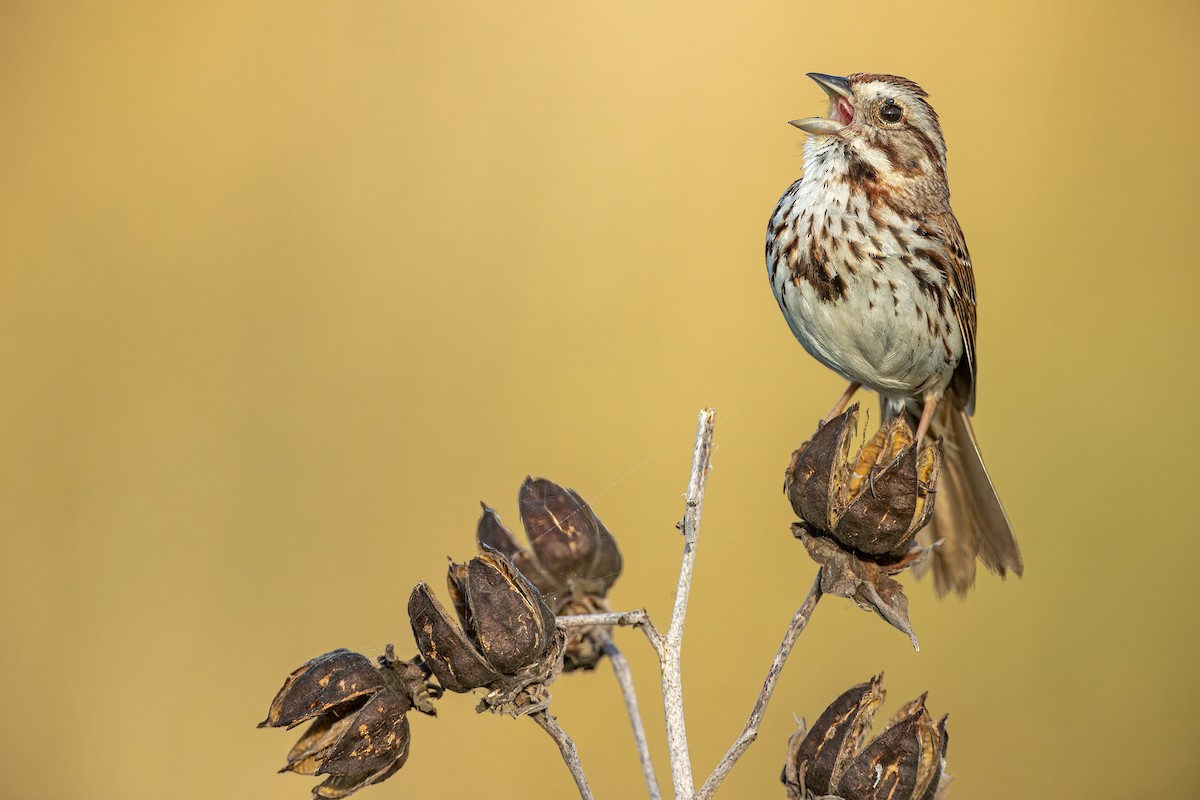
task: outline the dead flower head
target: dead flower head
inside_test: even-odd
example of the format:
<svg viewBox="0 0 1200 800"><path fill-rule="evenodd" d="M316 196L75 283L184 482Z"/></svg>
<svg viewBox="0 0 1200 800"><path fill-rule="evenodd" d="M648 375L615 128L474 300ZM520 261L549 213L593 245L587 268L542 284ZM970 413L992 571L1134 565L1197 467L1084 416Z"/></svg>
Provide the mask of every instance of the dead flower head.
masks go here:
<svg viewBox="0 0 1200 800"><path fill-rule="evenodd" d="M439 694L425 682L428 674L419 660L399 661L390 648L376 666L366 656L340 648L309 661L290 675L272 702L266 719L258 727L292 727L309 720L314 720L289 753L282 772L328 776L313 791L313 798L343 798L362 788L386 780L403 766L409 755L410 727L405 714L414 707L426 714L435 714L431 700Z"/></svg>
<svg viewBox="0 0 1200 800"><path fill-rule="evenodd" d="M874 716L884 697L881 675L847 690L824 711L809 731L802 722L789 741L787 758L782 776L789 800L828 798L853 800L944 800L949 780L945 775L945 757L948 741L945 716L935 723L926 708L924 695L905 705L874 739L867 741Z"/></svg>
<svg viewBox="0 0 1200 800"><path fill-rule="evenodd" d="M555 615L602 613L610 610L606 595L621 573L622 558L615 540L587 503L575 492L545 479L527 477L519 490L518 501L521 520L530 544L523 548L494 510L485 504L477 529L477 542L504 553L541 592ZM610 628L581 628L572 630L566 644L565 670L593 669L602 656L602 641L610 635Z"/></svg>
<svg viewBox="0 0 1200 800"><path fill-rule="evenodd" d="M550 699L546 688L561 670L565 635L556 628L554 615L535 586L501 553L486 546L483 553L464 564L451 563L446 579L461 626L453 621L424 581L415 587L409 599L408 612L417 645L425 661L444 689L464 693L480 687L490 689L477 710L491 710L518 716L545 708Z"/></svg>
<svg viewBox="0 0 1200 800"><path fill-rule="evenodd" d="M918 450L912 433L902 416L889 420L850 458L850 447L857 428L857 404L820 428L811 440L795 451L785 479L786 492L795 512L818 531L847 548L875 557L898 557L905 553L916 535L931 517L941 460L940 444L927 444Z"/></svg>
<svg viewBox="0 0 1200 800"><path fill-rule="evenodd" d="M917 648L917 640L908 619L907 600L901 588L890 576L920 562L928 553L913 541L917 533L931 518L941 462L940 441L917 448L912 432L902 416L888 421L851 457L851 443L857 428L857 404L819 428L813 438L795 451L785 474L785 493L802 521L793 526L793 534L803 542L811 557L822 567L822 591L851 599L878 613L888 622L908 635Z"/></svg>

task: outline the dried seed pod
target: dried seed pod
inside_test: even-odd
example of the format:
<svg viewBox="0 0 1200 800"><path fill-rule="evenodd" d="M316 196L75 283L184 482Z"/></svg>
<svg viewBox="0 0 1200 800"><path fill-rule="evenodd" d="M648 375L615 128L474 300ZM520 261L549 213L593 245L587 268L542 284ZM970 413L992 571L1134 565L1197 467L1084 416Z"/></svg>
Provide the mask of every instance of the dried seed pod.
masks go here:
<svg viewBox="0 0 1200 800"><path fill-rule="evenodd" d="M907 600L899 583L889 577L923 561L929 550L914 543L915 536L931 517L941 464L941 441L918 448L903 416L888 421L851 457L851 441L857 428L857 404L820 427L811 440L795 450L785 475L785 491L796 513L805 521L792 526L794 535L803 541L810 556L821 566L822 591L855 600L861 606L874 610L889 623L909 636L915 649L918 643L908 618Z"/></svg>
<svg viewBox="0 0 1200 800"><path fill-rule="evenodd" d="M477 529L477 539L481 546L495 548L510 558L519 571L537 586L552 611L560 615L605 612L609 610L606 594L619 576L622 568L622 558L614 538L585 501L575 492L546 479L527 477L519 491L518 500L521 517L530 545L523 548L514 535L501 521L496 512L485 504ZM593 668L602 656L602 641L611 633L608 628L572 629L566 645L565 666L566 671Z"/></svg>
<svg viewBox="0 0 1200 800"><path fill-rule="evenodd" d="M543 601L539 590L515 568L509 560L495 551L486 552L468 562L466 593L476 640L485 658L501 673L512 674L541 657L552 643L555 629L554 615Z"/></svg>
<svg viewBox="0 0 1200 800"><path fill-rule="evenodd" d="M811 439L795 450L785 476L785 491L796 513L804 520L823 531L831 531L837 519L842 498L851 441L857 427L857 403L844 413L830 420L820 427Z"/></svg>
<svg viewBox="0 0 1200 800"><path fill-rule="evenodd" d="M867 800L922 800L935 795L940 781L946 740L944 734L945 718L936 724L926 710L923 696L905 707L881 734L870 742L848 765L836 784L836 791L849 800L860 798Z"/></svg>
<svg viewBox="0 0 1200 800"><path fill-rule="evenodd" d="M428 675L421 662L396 660L390 648L378 667L361 654L342 649L316 657L291 674L272 702L267 717L258 727L291 727L312 718L313 722L289 752L283 771L328 777L312 791L314 798L341 799L366 786L380 782L398 771L408 758L411 735L406 713L415 706L421 711L432 714L431 691L425 680Z"/></svg>
<svg viewBox="0 0 1200 800"><path fill-rule="evenodd" d="M810 442L795 451L785 477L785 489L796 513L813 527L831 536L844 546L868 555L884 557L903 554L931 516L941 463L940 441L917 448L911 431L902 416L891 419L850 459L850 442L857 428L857 404L821 427Z"/></svg>
<svg viewBox="0 0 1200 800"><path fill-rule="evenodd" d="M870 729L874 714L884 698L880 675L869 681L853 686L833 701L819 717L808 735L804 735L803 728L788 741L790 754L785 766L784 783L789 786L805 786L810 794L827 795L850 761L859 750Z"/></svg>
<svg viewBox="0 0 1200 800"><path fill-rule="evenodd" d="M945 795L945 755L948 743L945 717L935 723L928 713L923 696L904 706L877 737L867 742L866 737L872 718L884 695L881 685L882 676L877 676L870 681L853 687L834 701L809 731L802 724L789 741L789 751L782 778L789 800L831 797L852 800L938 800Z"/></svg>
<svg viewBox="0 0 1200 800"><path fill-rule="evenodd" d="M382 691L372 696L361 708L344 719L346 729L327 749L315 774L329 776L327 781L315 789L315 797L336 798L344 797L363 787L385 779L402 767L408 757L411 738L409 723L405 715L407 708L406 699L392 692Z"/></svg>
<svg viewBox="0 0 1200 800"><path fill-rule="evenodd" d="M559 586L550 588L554 594L564 589L595 596L604 596L619 576L622 564L620 553L612 536L578 494L547 480L528 477L521 486L518 497L520 513L534 555L545 574Z"/></svg>
<svg viewBox="0 0 1200 800"><path fill-rule="evenodd" d="M290 727L319 715L331 709L375 692L385 684L380 672L366 656L346 649L338 649L314 658L296 670L288 677L271 704L267 717L258 727Z"/></svg>
<svg viewBox="0 0 1200 800"><path fill-rule="evenodd" d="M465 564L450 564L448 582L461 625L455 623L424 582L413 589L408 606L410 620L420 652L443 688L463 693L482 686L493 690L484 701L485 708L516 714L527 713L549 700L543 686L550 684L561 668L563 636L556 628L554 616L537 589L503 554L485 545L483 553Z"/></svg>
<svg viewBox="0 0 1200 800"><path fill-rule="evenodd" d="M484 659L462 627L453 622L442 605L423 581L416 586L410 596L408 610L413 631L419 651L442 687L451 692L466 692L497 680L501 674Z"/></svg>

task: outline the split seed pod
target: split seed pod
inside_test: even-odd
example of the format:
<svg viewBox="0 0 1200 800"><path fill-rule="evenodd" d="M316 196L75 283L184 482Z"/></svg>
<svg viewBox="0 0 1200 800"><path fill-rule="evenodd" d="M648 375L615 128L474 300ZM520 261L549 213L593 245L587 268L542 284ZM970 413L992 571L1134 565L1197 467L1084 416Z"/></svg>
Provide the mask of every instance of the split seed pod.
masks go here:
<svg viewBox="0 0 1200 800"><path fill-rule="evenodd" d="M502 523L498 514L485 504L477 528L477 539L481 546L494 548L509 557L520 571L539 589L550 608L557 615L602 613L610 610L606 595L621 573L622 558L614 538L585 501L574 491L542 478L527 477L519 490L518 504L529 545L522 547L513 533ZM565 671L593 668L602 656L602 640L611 632L606 628L572 629L566 645Z"/></svg>
<svg viewBox="0 0 1200 800"><path fill-rule="evenodd" d="M903 416L888 421L851 458L850 449L857 426L858 405L822 425L810 441L795 450L785 475L784 488L795 512L804 520L793 525L793 534L803 542L809 554L821 567L821 591L853 600L861 606L875 611L892 626L907 634L916 649L919 643L910 623L903 588L891 576L921 562L930 552L913 542L916 535L931 517L941 464L941 440L918 448Z"/></svg>
<svg viewBox="0 0 1200 800"><path fill-rule="evenodd" d="M811 730L806 730L803 723L789 741L789 750L782 777L789 800L830 797L852 800L940 800L946 795L945 758L948 741L945 717L935 723L926 708L924 695L905 705L874 740L866 741L873 718L884 697L880 675L843 693L824 711Z"/></svg>
<svg viewBox="0 0 1200 800"><path fill-rule="evenodd" d="M434 713L429 688L425 685L426 671L415 661L397 661L389 651L378 667L360 653L339 649L313 659L292 673L278 692L261 727L292 727L309 720L314 721L288 753L286 766L280 771L327 776L313 791L313 797L331 800L345 797L366 786L383 781L400 769L408 758L411 735L406 713L415 706L425 713Z"/></svg>
<svg viewBox="0 0 1200 800"><path fill-rule="evenodd" d="M536 587L501 553L486 547L483 553L464 564L450 564L447 581L460 624L456 624L426 584L422 582L412 592L408 606L411 625L421 654L443 689L463 693L482 686L493 690L483 706L511 713L529 713L549 697L543 692L524 695L525 702L516 696L525 688L550 684L561 667L562 634L556 630L554 616Z"/></svg>
<svg viewBox="0 0 1200 800"><path fill-rule="evenodd" d="M796 513L815 528L833 538L846 547L871 556L883 557L903 554L931 516L941 463L941 442L916 446L913 435L902 416L888 421L850 458L850 446L857 428L857 404L821 427L810 441L795 451L785 477L785 490Z"/></svg>

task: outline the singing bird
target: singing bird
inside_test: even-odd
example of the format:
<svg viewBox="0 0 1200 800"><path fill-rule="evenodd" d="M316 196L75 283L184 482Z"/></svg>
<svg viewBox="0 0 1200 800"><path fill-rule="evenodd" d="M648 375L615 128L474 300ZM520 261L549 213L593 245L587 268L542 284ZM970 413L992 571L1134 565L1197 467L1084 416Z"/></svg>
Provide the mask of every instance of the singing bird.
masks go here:
<svg viewBox="0 0 1200 800"><path fill-rule="evenodd" d="M917 428L917 438L942 436L944 460L931 523L921 534L926 543L938 542L931 557L936 591L965 594L975 581L976 557L993 572L1022 574L1023 564L1015 536L983 463L969 419L974 411L978 365L975 351L976 299L972 266L962 231L951 209L946 172L946 148L938 117L920 85L899 76L863 73L842 77L808 74L829 95L829 116L795 120L789 123L809 134L805 144L803 174L782 196L771 217L766 239L767 271L776 300L796 338L812 356L850 382L826 420L842 412L860 386L879 393L885 421L903 412Z"/></svg>

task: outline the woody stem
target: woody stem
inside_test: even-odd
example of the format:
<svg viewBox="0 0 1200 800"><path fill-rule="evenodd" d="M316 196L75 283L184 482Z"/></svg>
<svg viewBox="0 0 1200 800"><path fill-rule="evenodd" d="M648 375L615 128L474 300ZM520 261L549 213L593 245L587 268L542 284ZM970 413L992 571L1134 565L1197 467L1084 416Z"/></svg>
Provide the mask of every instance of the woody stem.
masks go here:
<svg viewBox="0 0 1200 800"><path fill-rule="evenodd" d="M613 668L623 695L650 800L661 800L661 792L651 757L630 668L626 659L609 636L602 633L601 646Z"/></svg>
<svg viewBox="0 0 1200 800"><path fill-rule="evenodd" d="M638 627L644 632L660 661L662 660L664 641L645 609L639 609L634 611L557 616L556 621L557 626L564 629L580 627L623 626Z"/></svg>
<svg viewBox="0 0 1200 800"><path fill-rule="evenodd" d="M820 569L807 596L795 613L769 669L749 718L743 730L696 795L696 800L706 800L711 797L739 759L756 739L760 724L784 666L799 636L806 627L818 601L822 594L821 586L822 574Z"/></svg>
<svg viewBox="0 0 1200 800"><path fill-rule="evenodd" d="M575 781L581 800L594 800L592 793L578 757L574 742L558 723L556 719L545 710L541 710L528 715L541 727L548 733L558 746L561 754Z"/></svg>
<svg viewBox="0 0 1200 800"><path fill-rule="evenodd" d="M667 738L676 800L692 800L695 792L685 727L681 677L681 655L683 631L694 567L704 496L711 464L715 410L703 409L699 414L691 472L686 493L684 514L677 526L684 536L684 551L671 622L663 641L661 661L663 699Z"/></svg>

